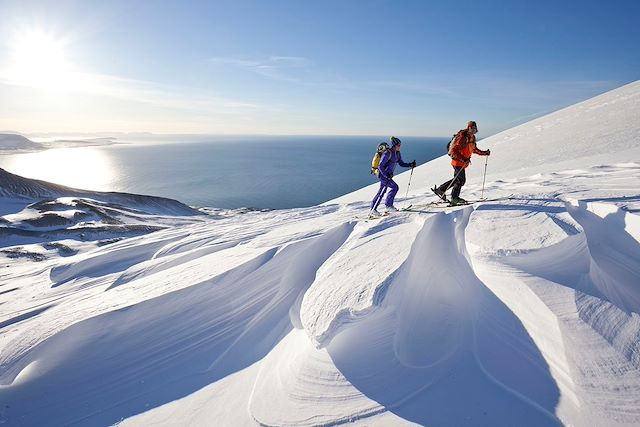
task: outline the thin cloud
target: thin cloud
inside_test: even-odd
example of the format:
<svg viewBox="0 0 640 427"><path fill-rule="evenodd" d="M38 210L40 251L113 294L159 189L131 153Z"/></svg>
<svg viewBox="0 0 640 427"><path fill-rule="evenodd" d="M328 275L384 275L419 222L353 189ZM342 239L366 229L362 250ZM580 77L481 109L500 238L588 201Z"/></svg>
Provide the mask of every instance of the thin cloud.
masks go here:
<svg viewBox="0 0 640 427"><path fill-rule="evenodd" d="M260 58L252 58L237 56L230 57L214 57L208 59L208 63L228 65L240 68L273 79L294 82L300 82L301 78L292 74L292 70L308 68L312 63L307 58L295 56L271 56Z"/></svg>
<svg viewBox="0 0 640 427"><path fill-rule="evenodd" d="M249 112L273 110L274 107L238 100L220 97L210 91L194 88L165 85L147 81L129 79L110 75L73 71L67 79L72 79L74 84L63 91L68 94L97 96L118 99L134 103L146 104L151 106L184 111L197 112L203 114L223 114L227 115L242 114ZM0 71L0 84L13 87L31 87L30 85L17 81L9 74ZM36 86L32 86L38 89L43 89Z"/></svg>
<svg viewBox="0 0 640 427"><path fill-rule="evenodd" d="M390 80L384 81L372 81L367 84L373 87L398 89L407 92L424 95L429 95L453 97L457 97L461 95L454 90L436 82L422 82L402 80L398 80L394 81Z"/></svg>
<svg viewBox="0 0 640 427"><path fill-rule="evenodd" d="M570 102L585 95L592 96L599 92L603 92L619 85L619 82L608 80L576 80L533 78L520 78L494 73L483 75L475 75L463 83L480 95L487 95L493 98L516 100L523 102L556 102L566 100Z"/></svg>
<svg viewBox="0 0 640 427"><path fill-rule="evenodd" d="M223 98L211 93L202 93L201 89L172 86L143 81L127 79L112 76L94 75L95 80L98 84L90 90L97 94L150 105L158 107L180 110L214 114L236 114L265 109L265 106L254 103Z"/></svg>
<svg viewBox="0 0 640 427"><path fill-rule="evenodd" d="M270 56L263 58L252 58L237 56L231 56L229 57L213 57L208 59L209 62L214 63L228 64L240 67L249 68L296 68L309 66L311 62L307 58L294 56Z"/></svg>
<svg viewBox="0 0 640 427"><path fill-rule="evenodd" d="M365 84L370 88L393 89L409 94L433 97L460 102L472 101L489 105L514 105L546 109L555 105L568 103L604 92L620 85L620 82L608 80L571 80L557 79L549 80L543 77L526 77L520 78L497 71L489 70L480 73L435 75L422 80L416 80L411 78L379 81L371 81Z"/></svg>
<svg viewBox="0 0 640 427"><path fill-rule="evenodd" d="M359 87L348 79L334 72L324 70L320 70L313 66L313 62L307 58L296 56L272 56L256 58L252 58L241 56L232 56L228 57L214 57L208 59L208 63L232 66L273 80L295 84L301 86L322 88L323 90L336 91L355 90Z"/></svg>

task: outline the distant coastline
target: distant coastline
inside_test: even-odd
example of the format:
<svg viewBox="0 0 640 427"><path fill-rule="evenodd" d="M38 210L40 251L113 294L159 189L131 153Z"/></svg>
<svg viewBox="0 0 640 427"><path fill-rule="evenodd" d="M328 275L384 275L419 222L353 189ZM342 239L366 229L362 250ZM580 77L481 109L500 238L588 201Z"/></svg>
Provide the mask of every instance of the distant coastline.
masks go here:
<svg viewBox="0 0 640 427"><path fill-rule="evenodd" d="M225 209L251 208L258 209L282 209L314 206L376 182L377 178L370 173L371 158L378 144L387 138L379 136L272 136L230 137L212 136L207 143L206 138L155 138L142 142L118 137L117 144L100 147L75 146L66 148L28 152L12 152L0 156L0 167L12 173L25 177L92 191L108 191L155 195L181 201L191 206ZM448 138L403 137L403 158L422 164L444 154Z"/></svg>
<svg viewBox="0 0 640 427"><path fill-rule="evenodd" d="M36 138L39 140L33 140L19 134L13 133L0 133L0 153L10 153L33 152L56 148L93 147L120 144L114 137L78 138Z"/></svg>

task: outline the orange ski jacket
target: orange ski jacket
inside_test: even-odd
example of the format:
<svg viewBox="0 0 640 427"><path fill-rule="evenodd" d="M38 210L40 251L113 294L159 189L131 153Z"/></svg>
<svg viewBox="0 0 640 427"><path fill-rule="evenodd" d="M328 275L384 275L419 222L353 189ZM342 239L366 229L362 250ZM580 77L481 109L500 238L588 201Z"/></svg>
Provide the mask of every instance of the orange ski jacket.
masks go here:
<svg viewBox="0 0 640 427"><path fill-rule="evenodd" d="M483 156L487 156L490 152L487 150L481 150L477 148L476 143L475 135L469 135L465 129L459 131L457 135L452 143L450 151L451 153L451 166L466 168L469 164L472 153L474 153Z"/></svg>

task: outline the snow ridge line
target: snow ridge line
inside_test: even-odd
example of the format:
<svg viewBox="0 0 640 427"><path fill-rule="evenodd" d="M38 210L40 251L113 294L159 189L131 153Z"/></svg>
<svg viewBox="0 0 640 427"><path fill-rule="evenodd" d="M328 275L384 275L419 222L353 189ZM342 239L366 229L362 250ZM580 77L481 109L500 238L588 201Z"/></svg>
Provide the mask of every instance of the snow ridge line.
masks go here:
<svg viewBox="0 0 640 427"><path fill-rule="evenodd" d="M600 424L592 417L613 407L612 413L618 412L618 421L622 423L636 423L640 414L637 410L640 400L633 396L636 385L639 352L640 318L634 305L639 291L636 285L640 282L638 217L626 212L624 207L606 203L565 199L558 195L565 205L561 212L570 220L560 223L552 216L555 224L567 234L563 240L548 246L528 251L526 256L495 253L489 257L497 263L494 267L483 265L484 277L491 277L497 273L495 280L506 283L493 283L496 293L529 327L546 359L555 367L554 378L564 388L562 394L573 402L562 407L557 414L563 421L572 420ZM522 295L517 286L525 286L532 291L557 322L559 330L558 339L571 345L559 352L558 342L553 345L552 334L541 334L542 323L536 317L541 314L523 306L518 300ZM614 378L619 389L615 401L610 400L610 383ZM564 352L572 361L558 367L554 362L562 358ZM515 270L502 272L499 263ZM590 351L594 354L587 358L583 353ZM480 259L480 266L486 262Z"/></svg>
<svg viewBox="0 0 640 427"><path fill-rule="evenodd" d="M371 245L378 245L383 248L384 243L378 243L380 239L394 239L397 227L407 227L412 230L424 222L423 218L411 218L404 216L397 216L381 223L353 222L363 230L354 234L336 251L318 271L316 280L306 293L302 308L305 312L304 327L311 341L317 349L325 348L335 336L347 325L355 322L374 311L383 301L389 287L402 263L399 259L393 258L391 270L384 270L385 276L382 280L372 277L364 277L366 273L361 266L354 271L362 273L353 275L352 279L331 276L332 271L347 268L354 262L364 265L383 264L391 262L385 258L384 253L376 255L375 260L361 258L370 258ZM359 283L352 289L357 297L345 296L343 289L336 289L326 294L313 294L318 289L322 289L327 281L333 285L336 280L353 280ZM341 308L332 306L322 307L323 304L331 305L333 298L341 298L345 306ZM326 313L330 314L331 318L327 319ZM395 249L390 249L396 256ZM402 246L406 247L405 241Z"/></svg>
<svg viewBox="0 0 640 427"><path fill-rule="evenodd" d="M317 336L310 337L316 348L321 349L329 345L332 339L349 325L365 317L377 309L383 302L389 288L401 267L400 267L386 277L374 291L370 305L364 309L356 310L349 308L344 308L338 311L327 327L324 332Z"/></svg>
<svg viewBox="0 0 640 427"><path fill-rule="evenodd" d="M586 203L568 199L566 204L568 213L582 226L589 259L589 278L600 293L599 298L579 292L576 293L576 305L580 318L592 328L636 368L640 369L640 290L637 285L640 281L640 235L631 234L640 231L640 218L616 206L602 203Z"/></svg>

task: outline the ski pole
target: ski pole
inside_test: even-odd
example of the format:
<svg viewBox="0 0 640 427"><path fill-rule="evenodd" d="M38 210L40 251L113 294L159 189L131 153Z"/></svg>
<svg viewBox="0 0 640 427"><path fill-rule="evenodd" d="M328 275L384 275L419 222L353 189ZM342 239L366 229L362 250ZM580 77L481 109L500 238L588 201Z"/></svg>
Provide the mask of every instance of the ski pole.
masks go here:
<svg viewBox="0 0 640 427"><path fill-rule="evenodd" d="M488 159L488 156L486 156L485 163L483 179L481 195L480 199L483 199L483 195L485 184L486 175Z"/></svg>
<svg viewBox="0 0 640 427"><path fill-rule="evenodd" d="M374 209L377 210L383 198L384 198L389 187L387 182L387 184L384 188L377 201Z"/></svg>
<svg viewBox="0 0 640 427"><path fill-rule="evenodd" d="M408 183L407 190L405 197L405 201L407 199L410 186L411 181L414 168L412 167L411 169L410 178Z"/></svg>
<svg viewBox="0 0 640 427"><path fill-rule="evenodd" d="M445 194L457 181L457 179L459 175L464 169L465 168L460 168L460 169L455 175L453 179L454 180L451 180L449 185L444 191Z"/></svg>
<svg viewBox="0 0 640 427"><path fill-rule="evenodd" d="M386 183L385 186L382 190L379 190L379 196L377 197L375 202L369 212L369 216L371 216L372 212L377 209L377 208L385 194L387 190L388 186Z"/></svg>

